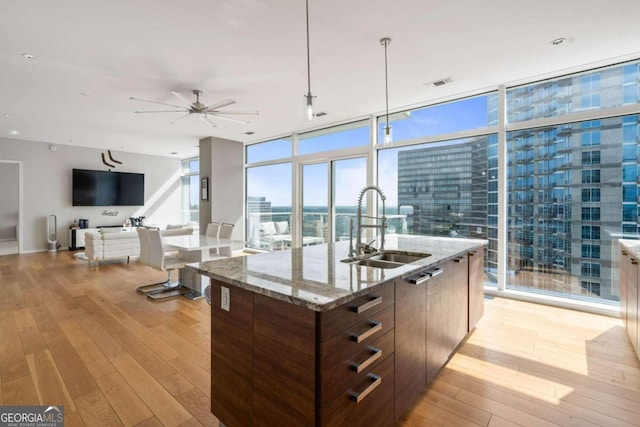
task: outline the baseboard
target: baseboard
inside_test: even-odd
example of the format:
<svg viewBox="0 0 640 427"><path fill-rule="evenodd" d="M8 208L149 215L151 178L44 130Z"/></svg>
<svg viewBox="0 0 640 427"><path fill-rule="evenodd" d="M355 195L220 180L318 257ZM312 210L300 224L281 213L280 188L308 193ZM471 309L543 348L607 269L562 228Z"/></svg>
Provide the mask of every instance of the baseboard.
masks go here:
<svg viewBox="0 0 640 427"><path fill-rule="evenodd" d="M38 249L34 250L24 250L19 253L20 254L27 254L38 253L47 252L47 249Z"/></svg>

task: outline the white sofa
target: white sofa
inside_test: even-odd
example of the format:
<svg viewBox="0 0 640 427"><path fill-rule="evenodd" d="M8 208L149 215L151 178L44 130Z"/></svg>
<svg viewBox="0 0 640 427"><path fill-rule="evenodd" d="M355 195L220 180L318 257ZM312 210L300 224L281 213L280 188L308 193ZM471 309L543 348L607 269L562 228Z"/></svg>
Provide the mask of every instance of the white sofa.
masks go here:
<svg viewBox="0 0 640 427"><path fill-rule="evenodd" d="M90 263L95 262L97 266L100 261L115 259L127 258L128 263L130 257L136 257L140 255L140 250L139 237L137 231L123 231L120 229L116 228L114 229L102 229L98 232L91 232L85 233L85 255ZM193 228L174 228L176 229L164 230L161 232L163 236L193 234Z"/></svg>

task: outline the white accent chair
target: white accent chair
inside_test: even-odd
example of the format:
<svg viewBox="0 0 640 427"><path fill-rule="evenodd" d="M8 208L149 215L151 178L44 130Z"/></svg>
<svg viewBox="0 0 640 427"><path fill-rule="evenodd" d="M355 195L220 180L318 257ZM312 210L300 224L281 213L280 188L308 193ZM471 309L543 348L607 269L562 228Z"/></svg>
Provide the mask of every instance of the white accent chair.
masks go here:
<svg viewBox="0 0 640 427"><path fill-rule="evenodd" d="M119 228L109 229L102 229L98 232L89 232L85 233L85 254L90 264L94 261L97 268L101 261L123 258L126 258L128 263L130 257L139 255L140 250L138 236L136 232L123 231Z"/></svg>
<svg viewBox="0 0 640 427"><path fill-rule="evenodd" d="M146 292L147 297L156 300L166 299L175 296L182 295L191 291L190 288L182 286L180 282L172 280L172 271L180 269L192 261L178 257L169 256L165 256L164 247L160 230L154 229L148 229L149 251L149 265L152 267L162 271L167 271L168 275L167 281L162 286L162 290Z"/></svg>

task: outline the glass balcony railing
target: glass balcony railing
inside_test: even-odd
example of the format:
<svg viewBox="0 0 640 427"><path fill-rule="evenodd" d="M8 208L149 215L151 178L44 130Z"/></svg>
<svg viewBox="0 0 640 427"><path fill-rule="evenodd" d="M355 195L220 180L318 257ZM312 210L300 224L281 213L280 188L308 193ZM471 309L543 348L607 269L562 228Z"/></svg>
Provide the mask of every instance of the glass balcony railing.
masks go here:
<svg viewBox="0 0 640 427"><path fill-rule="evenodd" d="M292 247L293 238L291 230L292 218L291 209L279 211L247 213L247 247L264 250L279 250ZM325 208L324 212L307 210L302 212L302 246L327 243L330 239L329 230L329 215ZM336 213L334 219L334 241L348 240L352 219L355 227L356 211L352 212ZM407 215L399 214L388 214L386 233L391 234L409 234L410 228Z"/></svg>

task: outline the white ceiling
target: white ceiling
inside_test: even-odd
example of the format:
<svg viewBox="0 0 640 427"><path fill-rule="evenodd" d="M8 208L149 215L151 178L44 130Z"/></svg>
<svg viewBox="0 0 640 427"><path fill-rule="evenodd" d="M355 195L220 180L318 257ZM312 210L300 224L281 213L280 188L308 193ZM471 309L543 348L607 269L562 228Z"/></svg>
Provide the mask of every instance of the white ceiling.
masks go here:
<svg viewBox="0 0 640 427"><path fill-rule="evenodd" d="M523 82L556 73L640 57L640 0L595 1L591 0L446 0L310 0L311 89L318 109L328 114L309 123L303 120L303 105L307 84L304 0L0 0L0 133L2 137L160 155L184 157L197 153L198 140L209 135L248 143L384 111L384 49L379 43L380 37L392 37L388 49L390 110L483 91L502 83ZM259 117L248 116L249 125L218 121L213 129L194 116L169 125L180 113L134 114L136 110L155 110L155 105L129 100L133 97L174 104L181 104L169 91L176 90L191 99L190 89L202 89L205 105L229 98L237 102L226 109L259 110ZM451 76L455 83L436 88L425 83ZM552 47L550 41L561 36L568 42ZM35 60L23 59L22 53L34 54Z"/></svg>

